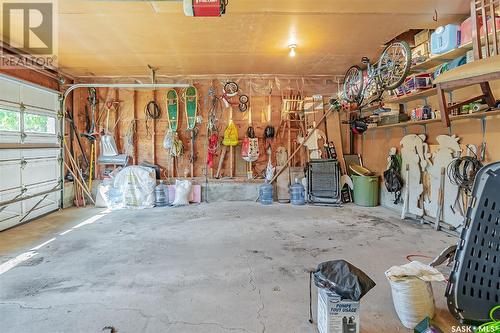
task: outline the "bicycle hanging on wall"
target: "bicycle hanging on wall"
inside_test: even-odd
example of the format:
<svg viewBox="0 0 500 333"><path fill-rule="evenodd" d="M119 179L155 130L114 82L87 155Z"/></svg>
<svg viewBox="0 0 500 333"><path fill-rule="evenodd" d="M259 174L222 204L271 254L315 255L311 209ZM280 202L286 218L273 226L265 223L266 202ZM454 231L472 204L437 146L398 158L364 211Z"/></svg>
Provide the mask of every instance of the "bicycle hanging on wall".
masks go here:
<svg viewBox="0 0 500 333"><path fill-rule="evenodd" d="M410 71L411 61L411 50L409 44L404 41L396 41L387 46L378 60L374 65L370 61L367 57L362 57L362 63L366 65L366 76L363 75L363 71L360 66L356 65L352 66L347 72L345 76L343 90L341 98L348 102L357 104L357 110L361 110L368 105L381 100L382 96L385 91L393 90L400 86L404 82Z"/></svg>

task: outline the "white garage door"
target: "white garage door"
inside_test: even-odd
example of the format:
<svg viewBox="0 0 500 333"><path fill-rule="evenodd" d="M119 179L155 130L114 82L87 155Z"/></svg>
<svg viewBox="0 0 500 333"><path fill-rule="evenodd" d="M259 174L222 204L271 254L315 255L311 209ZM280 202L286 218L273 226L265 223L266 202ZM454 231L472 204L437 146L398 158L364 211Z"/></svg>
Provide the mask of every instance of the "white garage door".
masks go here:
<svg viewBox="0 0 500 333"><path fill-rule="evenodd" d="M61 173L61 127L59 114L60 108L59 93L0 75L0 231L56 210L60 207L62 182Z"/></svg>

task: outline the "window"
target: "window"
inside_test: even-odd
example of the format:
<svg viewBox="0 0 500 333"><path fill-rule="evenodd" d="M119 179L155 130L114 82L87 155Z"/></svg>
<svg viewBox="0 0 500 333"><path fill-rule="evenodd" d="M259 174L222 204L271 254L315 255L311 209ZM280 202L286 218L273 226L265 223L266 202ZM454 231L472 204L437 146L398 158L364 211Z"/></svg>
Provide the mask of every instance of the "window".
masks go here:
<svg viewBox="0 0 500 333"><path fill-rule="evenodd" d="M25 113L24 118L24 131L27 132L41 133L50 134L56 134L55 124L56 126L56 119L53 117L45 115Z"/></svg>
<svg viewBox="0 0 500 333"><path fill-rule="evenodd" d="M20 113L15 111L0 109L0 131L20 131Z"/></svg>

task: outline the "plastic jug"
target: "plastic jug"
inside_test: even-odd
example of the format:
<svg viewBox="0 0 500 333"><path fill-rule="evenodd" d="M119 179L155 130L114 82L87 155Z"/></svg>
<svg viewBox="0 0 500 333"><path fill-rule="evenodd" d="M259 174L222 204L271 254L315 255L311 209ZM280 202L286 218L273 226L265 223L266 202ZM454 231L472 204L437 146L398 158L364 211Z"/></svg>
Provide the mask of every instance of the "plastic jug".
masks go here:
<svg viewBox="0 0 500 333"><path fill-rule="evenodd" d="M304 186L300 183L298 179L295 179L295 183L290 186L290 201L292 205L305 205L305 190Z"/></svg>
<svg viewBox="0 0 500 333"><path fill-rule="evenodd" d="M163 207L168 206L169 202L168 193L168 188L169 187L164 184L163 180L161 180L159 185L156 186L155 191L155 206L158 207Z"/></svg>
<svg viewBox="0 0 500 333"><path fill-rule="evenodd" d="M260 186L259 191L259 195L260 203L266 205L271 205L273 202L273 187L271 184L267 183Z"/></svg>

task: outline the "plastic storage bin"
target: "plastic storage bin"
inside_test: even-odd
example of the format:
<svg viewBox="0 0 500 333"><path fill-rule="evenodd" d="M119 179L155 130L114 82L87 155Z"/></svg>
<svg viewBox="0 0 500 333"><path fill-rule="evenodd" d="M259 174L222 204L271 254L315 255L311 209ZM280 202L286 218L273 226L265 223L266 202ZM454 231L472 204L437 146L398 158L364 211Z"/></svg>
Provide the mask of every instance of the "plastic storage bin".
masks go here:
<svg viewBox="0 0 500 333"><path fill-rule="evenodd" d="M460 44L460 25L449 24L438 28L432 33L431 38L431 54L442 54L450 51L457 48Z"/></svg>
<svg viewBox="0 0 500 333"><path fill-rule="evenodd" d="M471 17L469 17L461 24L460 31L460 45L466 45L472 42L472 32L473 30ZM489 16L487 20L488 28L488 33L491 34L493 30L493 18ZM478 22L480 26L480 33L481 37L484 37L483 22L482 17L478 15ZM500 29L500 16L495 18L497 30Z"/></svg>
<svg viewBox="0 0 500 333"><path fill-rule="evenodd" d="M379 177L375 176L371 177L363 176L351 175L354 186L354 201L357 205L361 206L370 207L374 207L379 205Z"/></svg>

